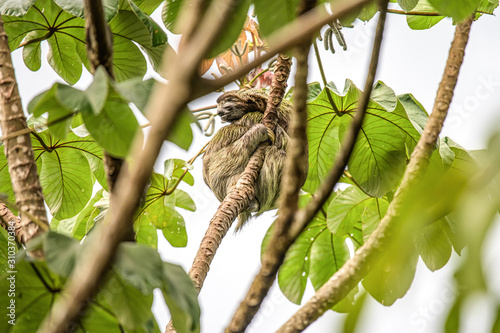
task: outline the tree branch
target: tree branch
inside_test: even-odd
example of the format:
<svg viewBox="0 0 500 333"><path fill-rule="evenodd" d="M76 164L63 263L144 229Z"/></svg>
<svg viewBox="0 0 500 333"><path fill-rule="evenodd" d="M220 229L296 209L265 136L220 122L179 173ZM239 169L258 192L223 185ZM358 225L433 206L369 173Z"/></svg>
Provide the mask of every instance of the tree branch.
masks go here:
<svg viewBox="0 0 500 333"><path fill-rule="evenodd" d="M4 203L0 203L0 223L2 227L10 233L13 232L14 236L19 244L22 244L23 236L23 229L21 223L21 219L13 214L9 209Z"/></svg>
<svg viewBox="0 0 500 333"><path fill-rule="evenodd" d="M255 278L244 300L241 304L226 332L241 332L246 328L260 307L262 302L273 283L287 251L304 228L320 209L329 196L346 166L353 148L365 114L374 80L377 66L385 21L385 10L382 11L377 28L369 71L364 92L358 105L358 110L347 135L343 142L342 149L331 172L312 200L304 210L296 212L296 203L291 202L292 195L281 203L291 205L292 209L288 210L280 204L280 214L276 222L273 234L262 260L262 266L258 274ZM300 89L305 90L305 97L301 93L298 107L305 108L305 103L307 96L307 84L304 77L299 76L297 79ZM301 65L307 73L307 58L300 57L297 53ZM297 68L297 75L304 71ZM388 1L384 1L385 9Z"/></svg>
<svg viewBox="0 0 500 333"><path fill-rule="evenodd" d="M301 332L324 313L347 295L361 280L370 270L376 262L377 257L389 244L392 231L395 227L397 218L408 194L424 175L428 166L430 157L434 149L450 105L464 55L464 51L467 43L472 22L472 18L468 18L457 26L444 73L438 89L433 109L418 143L412 154L401 184L383 219L365 244L357 250L354 257L348 260L344 266L331 277L301 309L297 312L282 326L278 332Z"/></svg>
<svg viewBox="0 0 500 333"><path fill-rule="evenodd" d="M102 4L101 0L84 0L85 10L85 17L87 54L91 67L92 75L98 66L102 65L106 70L109 76L114 80L113 63L113 44L111 32L109 27L106 23ZM104 151L103 160L109 192L112 194L117 179L124 162L122 158L117 158ZM134 240L134 234L132 226L130 226L128 240Z"/></svg>
<svg viewBox="0 0 500 333"><path fill-rule="evenodd" d="M151 174L153 166L164 141L181 111L194 96L192 81L197 77L199 65L235 7L236 0L215 0L201 19L191 16L194 19L198 19L199 27L198 33L193 34L191 39L187 40L177 56L168 60L169 84L156 86L146 110L152 125L144 147L142 140L136 139L132 151L131 160L135 163L124 168L120 173L108 213L99 230L89 240L89 251L85 252L77 264L60 297L55 303L41 327L40 332L49 333L65 332L68 326L81 315L80 311L85 302L97 293L101 280L109 268L119 243L125 239L144 188ZM202 0L193 3L192 7L196 9Z"/></svg>
<svg viewBox="0 0 500 333"><path fill-rule="evenodd" d="M29 132L14 138L4 139L4 147L10 173L12 185L16 199L16 204L20 209L21 218L19 223L22 230L17 234L21 236L20 242L23 244L44 231L28 217L32 216L48 226L48 220L45 208L43 194L39 179ZM15 77L7 36L5 32L2 19L0 18L0 118L2 132L7 138L12 133L28 129ZM36 251L31 254L39 258L43 256L42 251Z"/></svg>

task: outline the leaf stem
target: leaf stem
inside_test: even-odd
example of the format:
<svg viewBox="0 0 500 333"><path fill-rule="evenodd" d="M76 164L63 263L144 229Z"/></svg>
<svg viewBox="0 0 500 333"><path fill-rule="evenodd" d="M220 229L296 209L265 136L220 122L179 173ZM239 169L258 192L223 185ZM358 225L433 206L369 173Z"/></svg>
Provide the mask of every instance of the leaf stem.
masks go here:
<svg viewBox="0 0 500 333"><path fill-rule="evenodd" d="M326 77L324 70L319 52L316 41L314 41L313 44L314 49L316 58L322 79L328 99L336 115L340 117L342 116L341 112L339 110L333 100L330 90L327 86L327 82Z"/></svg>

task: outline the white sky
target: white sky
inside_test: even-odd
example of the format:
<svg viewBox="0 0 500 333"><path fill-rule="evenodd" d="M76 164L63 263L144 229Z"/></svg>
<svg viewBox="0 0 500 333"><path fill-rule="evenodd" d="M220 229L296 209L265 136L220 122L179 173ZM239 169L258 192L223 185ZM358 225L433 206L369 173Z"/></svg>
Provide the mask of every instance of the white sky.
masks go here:
<svg viewBox="0 0 500 333"><path fill-rule="evenodd" d="M500 22L495 16L485 16L473 24L471 35L449 116L442 133L468 149L484 149L490 132L499 128L500 120ZM454 30L450 20L444 20L430 30L414 31L407 27L404 16L389 14L377 79L382 80L398 94L411 93L424 105L427 111L431 111L437 87L441 78ZM260 265L260 247L262 238L273 219L273 213L268 213L253 221L238 236L229 231L216 255L200 296L203 332L221 332L230 319ZM450 281L454 264L433 274L420 262L414 283L406 296L391 307L385 307L373 301L369 302L363 315L365 319L357 332L386 333L440 332L453 297ZM342 29L349 48L345 53L337 47L337 53L321 52L328 80L334 81L338 88L342 89L346 78L352 79L358 87L363 88L376 21L372 20L367 24L357 22L354 29ZM160 252L164 260L180 264L188 271L211 217L217 208L218 202L203 181L201 175L201 160L194 164L195 187L183 187L196 201L198 209L196 213L182 212L185 217L189 240L186 248L173 248L165 241L160 242ZM12 54L24 107L36 95L50 87L56 81L62 82L43 59L39 72L31 72L24 66L19 49ZM283 324L299 307L287 301L275 286L248 332L272 332ZM485 299L480 299L469 309L473 320L465 324L476 326L463 328L462 332L488 332L490 314L485 306ZM196 130L194 143L188 153L170 144L165 145L158 166L159 172L165 158L190 158L209 140ZM338 332L344 316L329 311L306 331L310 333ZM498 276L499 270L494 263L500 252L500 246L491 240L486 260L492 268L491 276ZM154 309L162 331L168 321L168 312L159 304L155 304ZM321 81L319 72L315 67L314 57L310 57L311 71L309 81ZM193 102L195 106L214 104L216 94L212 94L210 98ZM90 81L90 74L86 73L76 87L85 88ZM309 285L304 301L314 292ZM493 234L500 236L500 226ZM456 263L458 256L453 256L452 261ZM45 47L43 58L47 51Z"/></svg>

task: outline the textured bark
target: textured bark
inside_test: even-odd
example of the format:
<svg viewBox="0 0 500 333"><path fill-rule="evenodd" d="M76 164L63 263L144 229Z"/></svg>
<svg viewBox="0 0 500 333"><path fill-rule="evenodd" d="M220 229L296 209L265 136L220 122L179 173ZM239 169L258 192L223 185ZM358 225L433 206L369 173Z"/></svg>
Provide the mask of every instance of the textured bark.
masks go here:
<svg viewBox="0 0 500 333"><path fill-rule="evenodd" d="M4 148L9 168L13 188L16 199L16 204L19 209L21 217L19 224L22 229L19 233L21 237L21 243L25 243L43 231L42 227L30 219L29 215L33 216L36 220L48 227L48 221L44 203L43 192L40 184L29 132L4 140ZM3 136L8 137L10 133L27 129L26 119L24 115L8 44L8 39L3 26L3 22L0 17L0 119ZM35 252L36 257L42 256L42 252Z"/></svg>
<svg viewBox="0 0 500 333"><path fill-rule="evenodd" d="M308 162L308 156L305 150L307 146L307 136L306 132L307 120L307 93L308 57L310 46L310 39L297 46L294 53L297 61L297 71L295 77L293 112L291 117L290 132L290 140L287 146L287 159L285 165L279 204L279 215L275 223L269 247L265 252L262 262L262 266L246 295L236 311L225 332L243 332L256 314L274 281L276 273L283 261L286 251L294 240L287 237L287 232L298 206L299 192L302 184L301 180L305 178ZM301 3L299 16L315 7L316 1L306 0Z"/></svg>
<svg viewBox="0 0 500 333"><path fill-rule="evenodd" d="M197 77L198 66L215 40L215 37L231 14L235 6L236 0L215 0L202 18L197 18L199 33L193 34L192 40L188 40L177 56L168 59L169 84L155 87L146 111L152 125L145 144L140 140L135 140L131 158L134 162L133 166L123 168L118 179L109 211L100 229L90 240L89 249L80 259L59 298L52 307L49 318L47 317L38 332L53 333L65 332L70 324L82 315L81 311L83 304L97 293L100 281L110 267L118 246L127 236L127 232L133 222L133 216L161 148L177 117L186 105L193 97L193 82ZM194 8L204 0L193 3Z"/></svg>
<svg viewBox="0 0 500 333"><path fill-rule="evenodd" d="M434 149L449 108L458 77L460 67L463 61L464 51L468 40L472 19L470 18L457 25L443 77L440 83L432 112L429 118L419 141L413 152L400 186L384 217L377 228L363 246L356 251L355 256L347 261L345 265L330 278L302 308L297 311L277 332L301 332L326 311L343 299L361 280L370 270L376 262L379 255L387 248L390 241L392 231L396 226L397 218L412 187L416 185L425 173L429 163L429 159Z"/></svg>
<svg viewBox="0 0 500 333"><path fill-rule="evenodd" d="M21 219L13 214L4 203L0 203L0 224L5 230L10 231L12 230L16 239L19 244L22 244L23 234L23 229L21 223Z"/></svg>

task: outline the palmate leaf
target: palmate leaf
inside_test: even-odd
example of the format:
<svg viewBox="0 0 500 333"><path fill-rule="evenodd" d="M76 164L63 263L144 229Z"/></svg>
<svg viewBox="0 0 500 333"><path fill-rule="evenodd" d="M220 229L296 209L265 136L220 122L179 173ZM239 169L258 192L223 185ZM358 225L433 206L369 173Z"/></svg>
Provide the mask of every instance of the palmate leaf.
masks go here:
<svg viewBox="0 0 500 333"><path fill-rule="evenodd" d="M294 20L297 16L297 9L299 4L299 0L279 0L270 2L265 0L254 0L255 11L259 21L259 27L263 36L268 36L273 32Z"/></svg>
<svg viewBox="0 0 500 333"><path fill-rule="evenodd" d="M81 153L86 153L98 159L102 159L102 155L97 154L97 150L102 150L91 138L81 138L72 133L69 134L65 140L58 140L46 131L37 134L32 140L35 157L40 176L40 180L44 193L45 200L53 216L58 219L64 219L73 217L83 209L91 198L93 185L92 171L87 158Z"/></svg>
<svg viewBox="0 0 500 333"><path fill-rule="evenodd" d="M17 16L3 16L6 31L9 37L9 45L12 51L19 47L28 47L23 53L25 62L30 69L35 70L39 68L40 57L39 50L41 42L46 40L49 45L48 61L58 75L71 85L78 81L82 72L82 63L89 69L88 59L86 53L84 21L82 17L83 1L58 0L57 4L52 0L37 0L26 13L19 9L7 13ZM167 42L167 35L154 21L130 1L123 1L119 11L117 0L106 0L104 4L106 18L110 20L109 24L113 37L113 64L116 80L121 81L134 77L142 77L146 72L147 68L146 61L138 46L134 42L148 50L148 56L154 56L155 64L154 68L158 69L159 58L158 50L164 50Z"/></svg>
<svg viewBox="0 0 500 333"><path fill-rule="evenodd" d="M414 30L421 30L428 29L440 22L446 16L433 16L411 15L407 15L407 23L410 28ZM428 0L420 0L413 10L417 12L432 13L437 13L437 10L430 4Z"/></svg>
<svg viewBox="0 0 500 333"><path fill-rule="evenodd" d="M409 119L404 107L391 90L379 81L374 87L374 97L381 100L380 104L373 100L369 103L363 125L356 142L347 167L358 185L367 193L375 197L380 197L396 187L404 171L406 163L406 146L411 151L418 141L419 134ZM339 153L341 139L345 134L355 113L360 92L351 81L347 81L343 97L330 90L333 101L341 113L341 117L336 115L331 105L326 91L321 92L316 99L308 104L309 174L303 189L311 193L315 191L333 165L335 157ZM395 109L390 112L384 109L382 105L390 105Z"/></svg>

